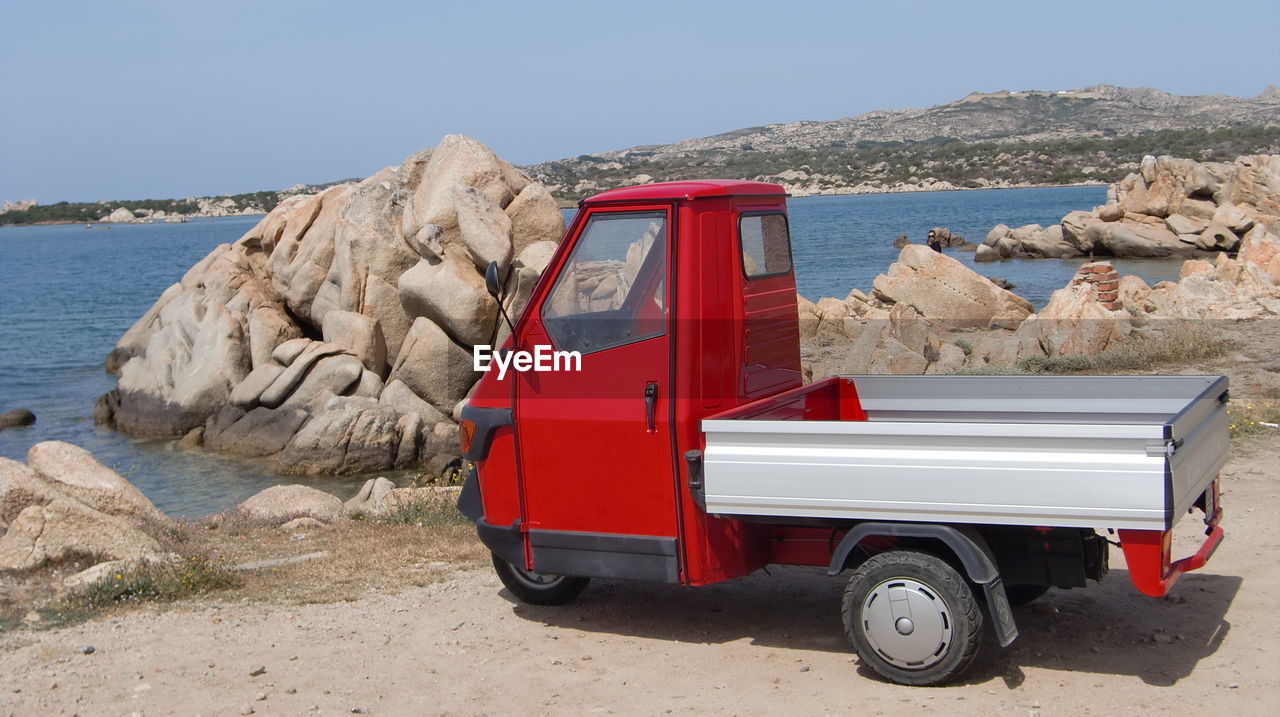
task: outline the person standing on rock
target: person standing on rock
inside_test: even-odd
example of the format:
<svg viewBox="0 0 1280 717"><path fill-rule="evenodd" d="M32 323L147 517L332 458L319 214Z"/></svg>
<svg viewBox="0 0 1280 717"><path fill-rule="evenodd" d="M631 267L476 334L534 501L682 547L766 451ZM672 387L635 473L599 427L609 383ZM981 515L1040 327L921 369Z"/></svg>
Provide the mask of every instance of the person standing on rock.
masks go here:
<svg viewBox="0 0 1280 717"><path fill-rule="evenodd" d="M927 243L930 248L937 252L942 253L942 246L941 241L937 236L935 231L931 229L928 231L927 238Z"/></svg>

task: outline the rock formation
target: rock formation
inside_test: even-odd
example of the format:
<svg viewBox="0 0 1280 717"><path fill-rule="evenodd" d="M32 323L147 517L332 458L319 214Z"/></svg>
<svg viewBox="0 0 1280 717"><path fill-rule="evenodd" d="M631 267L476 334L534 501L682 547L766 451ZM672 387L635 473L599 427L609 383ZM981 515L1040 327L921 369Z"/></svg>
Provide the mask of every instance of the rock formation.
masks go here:
<svg viewBox="0 0 1280 717"><path fill-rule="evenodd" d="M887 273L876 277L870 297L856 290L844 299L824 298L815 303L798 298L803 355L808 380L838 373L938 373L1012 366L1035 356L1092 355L1123 346L1138 323L1170 319L1245 320L1280 316L1280 239L1259 221L1242 237L1235 258L1219 252L1214 262L1197 259L1184 262L1179 282L1161 282L1152 288L1136 276L1120 276L1109 262L1084 263L1071 283L1055 292L1045 307L1033 315L1030 305L959 263L919 245L907 245Z"/></svg>
<svg viewBox="0 0 1280 717"><path fill-rule="evenodd" d="M876 277L873 283L873 295L884 302L910 305L922 315L958 326L1001 327L1012 328L1034 310L1030 303L970 270L961 263L922 245L910 245L902 249L898 261L890 266L887 273Z"/></svg>
<svg viewBox="0 0 1280 717"><path fill-rule="evenodd" d="M1202 260L1185 262L1178 282L1165 281L1149 287L1135 277L1122 277L1121 282L1121 297L1133 315L1161 319L1198 319L1237 320L1280 316L1280 237L1260 225L1245 234L1235 259L1220 253L1213 264ZM1126 279L1129 283L1126 297Z"/></svg>
<svg viewBox="0 0 1280 717"><path fill-rule="evenodd" d="M88 558L95 561L133 559L159 553L162 548L152 533L169 521L141 492L116 473L98 463L88 452L74 445L58 442L42 442L30 448L27 465L0 457L0 569L30 569L61 560Z"/></svg>
<svg viewBox="0 0 1280 717"><path fill-rule="evenodd" d="M1109 188L1107 204L1088 211L1074 211L1047 229L1034 224L1014 229L999 224L988 235L975 258L979 261L1025 258L1092 256L1181 258L1238 251L1245 235L1258 225L1268 225L1273 233L1280 232L1280 155L1242 156L1232 163L1204 163L1164 156L1144 156L1139 170Z"/></svg>
<svg viewBox="0 0 1280 717"><path fill-rule="evenodd" d="M281 473L354 473L427 464L439 467L457 453L453 412L477 378L471 367L470 347L490 341L497 329L497 306L485 290L483 271L495 260L506 278L515 315L564 230L562 215L546 190L471 138L450 134L436 148L419 152L359 183L334 186L318 194L289 197L235 243L218 247L181 277L124 335L106 361L107 370L120 374L117 388L100 399L94 418L133 436L184 436L212 450L270 459Z"/></svg>

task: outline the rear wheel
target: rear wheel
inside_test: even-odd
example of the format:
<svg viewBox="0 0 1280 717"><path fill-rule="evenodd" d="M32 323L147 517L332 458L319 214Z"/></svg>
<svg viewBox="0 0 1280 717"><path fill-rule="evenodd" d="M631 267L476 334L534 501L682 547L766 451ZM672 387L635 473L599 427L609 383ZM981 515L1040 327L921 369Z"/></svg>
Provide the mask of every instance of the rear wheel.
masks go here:
<svg viewBox="0 0 1280 717"><path fill-rule="evenodd" d="M891 551L871 557L853 573L844 593L842 615L846 634L861 659L876 672L897 683L911 685L933 685L955 678L973 662L981 642L982 613L966 580L950 565L933 555L911 551Z"/></svg>
<svg viewBox="0 0 1280 717"><path fill-rule="evenodd" d="M493 555L493 564L500 579L506 588L524 602L536 605L562 605L571 601L586 588L590 578L542 574L519 567L496 555Z"/></svg>

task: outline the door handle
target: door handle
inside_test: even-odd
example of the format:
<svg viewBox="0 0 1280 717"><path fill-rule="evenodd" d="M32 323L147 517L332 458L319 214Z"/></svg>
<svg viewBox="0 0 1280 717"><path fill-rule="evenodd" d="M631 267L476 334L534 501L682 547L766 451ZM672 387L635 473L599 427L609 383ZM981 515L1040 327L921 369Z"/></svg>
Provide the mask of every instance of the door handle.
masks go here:
<svg viewBox="0 0 1280 717"><path fill-rule="evenodd" d="M645 385L644 394L646 410L647 429L650 433L656 431L656 406L658 387L655 382L650 382Z"/></svg>

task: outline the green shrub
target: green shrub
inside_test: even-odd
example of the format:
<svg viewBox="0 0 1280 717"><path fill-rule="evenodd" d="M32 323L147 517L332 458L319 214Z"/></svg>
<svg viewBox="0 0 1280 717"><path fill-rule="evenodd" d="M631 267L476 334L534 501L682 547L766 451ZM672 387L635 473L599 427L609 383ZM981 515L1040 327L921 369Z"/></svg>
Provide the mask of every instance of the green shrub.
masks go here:
<svg viewBox="0 0 1280 717"><path fill-rule="evenodd" d="M376 517L377 522L392 524L414 525L421 527L438 527L467 524L470 522L456 508L456 494L444 491L397 502L384 513Z"/></svg>
<svg viewBox="0 0 1280 717"><path fill-rule="evenodd" d="M145 563L110 575L64 597L58 607L64 610L94 611L104 609L120 603L147 601L169 601L181 598L240 586L237 576L221 564L194 557L179 562L151 564Z"/></svg>

